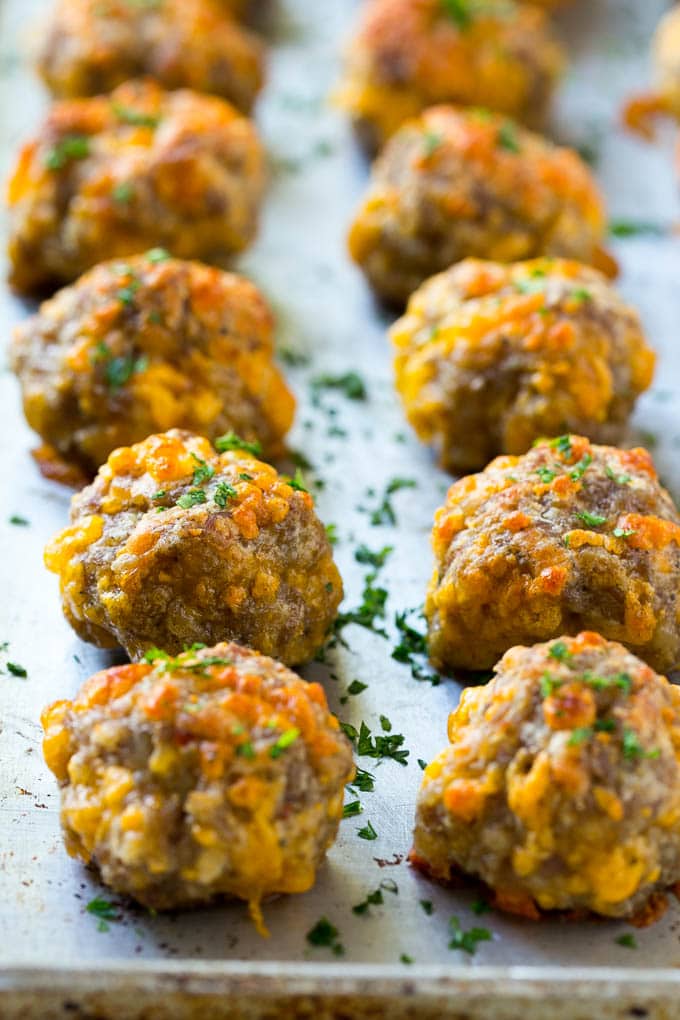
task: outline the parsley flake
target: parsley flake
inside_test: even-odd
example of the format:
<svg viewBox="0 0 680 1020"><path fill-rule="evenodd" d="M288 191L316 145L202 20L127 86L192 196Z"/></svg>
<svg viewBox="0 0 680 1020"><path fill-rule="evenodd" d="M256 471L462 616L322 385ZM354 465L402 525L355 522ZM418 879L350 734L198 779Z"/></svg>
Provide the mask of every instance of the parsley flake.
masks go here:
<svg viewBox="0 0 680 1020"><path fill-rule="evenodd" d="M231 450L244 450L256 456L260 456L262 452L262 445L257 441L248 441L241 439L233 430L215 439L214 444L217 451L221 453Z"/></svg>

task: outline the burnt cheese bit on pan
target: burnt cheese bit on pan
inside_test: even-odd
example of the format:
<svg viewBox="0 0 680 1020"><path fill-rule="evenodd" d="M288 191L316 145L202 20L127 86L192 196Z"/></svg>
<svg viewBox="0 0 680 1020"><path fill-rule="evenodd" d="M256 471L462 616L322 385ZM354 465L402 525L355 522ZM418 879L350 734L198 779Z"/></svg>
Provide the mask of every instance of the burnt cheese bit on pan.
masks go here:
<svg viewBox="0 0 680 1020"><path fill-rule="evenodd" d="M439 669L489 669L508 648L588 629L625 645L656 669L668 672L680 664L680 516L669 494L660 484L649 452L594 445L581 436L565 435L539 443L523 457L505 456L493 460L482 473L462 478L450 487L445 506L436 513L432 539L436 564L425 603L431 660Z"/></svg>
<svg viewBox="0 0 680 1020"><path fill-rule="evenodd" d="M174 658L156 649L142 663L109 668L89 678L72 701L58 701L43 710L44 758L61 785L61 818L67 848L72 855L97 866L106 885L152 909L192 908L223 897L244 899L264 934L260 902L270 894L306 892L314 884L317 868L335 838L342 814L344 786L354 775L351 746L328 708L321 685L305 682L278 662L235 644L222 643L211 648L191 649Z"/></svg>
<svg viewBox="0 0 680 1020"><path fill-rule="evenodd" d="M178 426L214 438L232 430L249 442L258 442L268 457L281 453L282 438L292 423L295 401L273 360L273 316L259 290L246 279L196 262L176 260L157 247L144 255L102 263L44 303L37 314L17 327L9 356L20 382L26 419L48 445L38 456L45 472L50 475L57 457L82 469L90 478L115 448L143 440L150 434Z"/></svg>
<svg viewBox="0 0 680 1020"><path fill-rule="evenodd" d="M492 890L497 907L537 919L540 911L590 912L643 925L655 921L666 908L665 892L680 882L680 691L617 643L591 632L530 647L513 647L496 666L496 676L484 687L466 689L448 724L449 745L426 769L418 799L412 861L435 879L446 881L458 870L482 880Z"/></svg>
<svg viewBox="0 0 680 1020"><path fill-rule="evenodd" d="M443 102L494 109L531 124L540 122L564 62L563 53L550 32L546 15L537 8L507 0L491 0L483 4L457 0L375 0L362 8L359 25L346 53L344 77L338 93L339 103L352 115L360 136L371 151L377 149L407 120L418 115L424 108Z"/></svg>
<svg viewBox="0 0 680 1020"><path fill-rule="evenodd" d="M52 93L59 98L74 98L108 92L129 79L148 75L169 89L186 87L223 97L245 112L250 110L263 81L263 47L259 40L233 21L216 0L152 0L140 3L127 0L59 0L47 20L38 57L38 70Z"/></svg>
<svg viewBox="0 0 680 1020"><path fill-rule="evenodd" d="M634 96L626 103L623 113L624 122L631 129L649 140L653 139L655 132L655 120L664 116L680 120L680 8L675 6L665 14L660 22L654 37L653 46L653 59L656 71L656 86L652 91Z"/></svg>
<svg viewBox="0 0 680 1020"><path fill-rule="evenodd" d="M265 180L264 152L252 123L222 99L185 90L167 92L150 80L125 83L108 96L58 102L52 106L36 136L21 151L10 180L8 192L10 282L18 292L35 293L72 281L96 263L114 257L125 257L159 245L181 258L221 259L244 249L254 237Z"/></svg>
<svg viewBox="0 0 680 1020"><path fill-rule="evenodd" d="M64 614L81 638L103 647L122 646L133 659L155 646L175 655L194 643L214 644L221 640L235 640L292 665L310 660L325 641L344 591L326 531L316 514L312 497L296 479L287 479L247 450L233 433L217 439L218 454L208 440L185 431L173 430L113 451L92 484L72 499L71 524L49 543L45 564L59 576Z"/></svg>
<svg viewBox="0 0 680 1020"><path fill-rule="evenodd" d="M392 328L397 386L408 418L422 440L433 443L443 467L458 472L481 469L493 457L501 453L523 454L536 438L572 431L602 443L617 443L624 438L626 424L637 397L651 385L655 357L645 341L638 314L623 301L601 273L574 261L545 259L507 265L469 259L426 281L410 298L406 313Z"/></svg>
<svg viewBox="0 0 680 1020"><path fill-rule="evenodd" d="M425 279L468 256L507 263L542 256L570 258L614 272L613 262L600 248L607 224L603 199L589 169L574 151L556 146L505 117L482 110L464 110L440 105L405 123L390 140L375 163L368 192L350 229L349 251L379 296L401 306Z"/></svg>

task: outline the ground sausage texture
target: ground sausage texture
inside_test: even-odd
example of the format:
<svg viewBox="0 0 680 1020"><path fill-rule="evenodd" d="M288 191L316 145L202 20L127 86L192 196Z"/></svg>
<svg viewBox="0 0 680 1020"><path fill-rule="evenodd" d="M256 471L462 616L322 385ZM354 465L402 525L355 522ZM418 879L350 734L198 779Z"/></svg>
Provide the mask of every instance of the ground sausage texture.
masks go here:
<svg viewBox="0 0 680 1020"><path fill-rule="evenodd" d="M229 434L216 442L225 452L218 454L207 439L175 429L113 452L93 483L72 499L71 524L55 537L46 550L47 567L59 575L64 614L81 638L103 647L121 646L135 659L154 646L175 655L198 641L209 645L233 639L292 665L311 659L323 643L333 623L343 592L326 530L315 513L312 495L242 448L242 442Z"/></svg>
<svg viewBox="0 0 680 1020"><path fill-rule="evenodd" d="M496 675L486 686L466 689L448 727L450 745L427 767L418 799L413 861L435 878L446 881L459 869L483 880L494 892L497 907L536 918L539 910L587 911L646 924L657 918L664 908L663 892L680 881L680 691L621 646L591 632L539 645L510 649L496 667Z"/></svg>
<svg viewBox="0 0 680 1020"><path fill-rule="evenodd" d="M246 900L261 927L260 901L269 894L304 892L313 885L318 865L334 840L342 814L344 786L354 775L351 747L327 705L321 686L303 681L279 663L234 644L220 644L212 648L194 649L173 658L155 649L145 663L108 668L87 681L73 701L58 701L43 711L45 760L61 785L63 831L70 854L97 865L106 884L153 909L192 907L226 895Z"/></svg>
<svg viewBox="0 0 680 1020"><path fill-rule="evenodd" d="M433 536L436 565L425 602L431 660L441 669L489 669L508 648L587 629L621 642L655 668L667 672L680 664L680 516L669 494L660 486L650 454L642 449L623 450L592 444L583 437L567 435L541 442L523 457L499 456L481 473L465 477L451 485L445 506L436 513Z"/></svg>

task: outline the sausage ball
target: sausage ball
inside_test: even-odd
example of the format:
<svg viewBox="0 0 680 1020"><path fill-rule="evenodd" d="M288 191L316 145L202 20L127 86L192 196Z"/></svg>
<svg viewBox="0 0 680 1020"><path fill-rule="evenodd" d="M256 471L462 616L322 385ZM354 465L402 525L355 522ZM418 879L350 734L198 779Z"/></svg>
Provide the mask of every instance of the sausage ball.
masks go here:
<svg viewBox="0 0 680 1020"><path fill-rule="evenodd" d="M574 151L558 147L501 116L478 110L462 110L443 106L429 109L420 117L406 123L388 143L375 164L368 193L350 230L349 250L379 296L402 306L424 279L468 256L507 262L547 255L570 258L605 267L601 245L606 229L605 205L590 171Z"/></svg>
<svg viewBox="0 0 680 1020"><path fill-rule="evenodd" d="M369 150L375 151L405 122L433 104L447 102L494 109L529 123L540 122L563 64L563 52L551 36L545 14L534 7L524 6L511 0L496 0L467 9L457 0L374 0L363 7L359 27L347 54L345 74L337 100L352 116L359 134Z"/></svg>
<svg viewBox="0 0 680 1020"><path fill-rule="evenodd" d="M498 453L522 454L537 437L558 434L566 430L582 433L599 442L619 443L637 396L651 385L655 357L646 343L637 313L623 302L600 273L577 262L545 259L507 265L469 259L428 280L410 299L406 315L395 324L390 332L396 351L396 382L409 420L422 440L435 444L442 466L457 473L479 469Z"/></svg>
<svg viewBox="0 0 680 1020"><path fill-rule="evenodd" d="M680 665L680 517L669 494L660 486L651 457L644 449L625 450L592 444L583 437L567 435L541 442L523 457L500 456L481 473L461 479L450 488L445 506L436 513L433 537L436 565L425 603L431 659L439 668L489 669L509 647L588 629L625 644L654 668L664 672Z"/></svg>
<svg viewBox="0 0 680 1020"><path fill-rule="evenodd" d="M160 244L182 258L220 258L244 249L254 237L265 180L264 152L252 123L222 100L184 90L168 93L150 80L123 84L109 96L55 103L37 137L23 147L9 184L11 284L17 291L31 293L72 281L88 268L107 258L131 255Z"/></svg>
<svg viewBox="0 0 680 1020"><path fill-rule="evenodd" d="M175 655L196 642L213 644L223 639L236 640L292 665L309 660L324 642L342 597L342 584L324 526L316 515L312 498L297 479L286 479L242 447L242 442L231 433L217 440L218 455L207 439L177 429L112 452L93 483L72 499L71 524L53 539L46 551L46 566L59 575L64 615L82 639L103 647L122 646L133 659L155 646Z"/></svg>
<svg viewBox="0 0 680 1020"><path fill-rule="evenodd" d="M164 0L150 3L125 0L59 0L46 27L38 60L39 73L56 97L73 98L107 92L131 78L149 75L168 89L185 87L222 96L246 113L250 110L263 81L263 48L260 42L227 16L216 0Z"/></svg>
<svg viewBox="0 0 680 1020"><path fill-rule="evenodd" d="M680 881L680 691L619 645L591 632L545 644L510 649L496 667L496 675L486 686L464 690L460 705L448 720L449 747L427 767L418 799L414 848L414 860L434 877L444 881L459 869L480 878L494 891L498 907L536 918L539 909L590 912L645 924L655 920L665 908L664 891Z"/></svg>
<svg viewBox="0 0 680 1020"><path fill-rule="evenodd" d="M656 73L657 85L655 90L634 96L624 107L624 121L628 127L650 141L654 136L655 119L660 116L668 116L680 121L680 8L676 5L663 16L655 34L652 49Z"/></svg>
<svg viewBox="0 0 680 1020"><path fill-rule="evenodd" d="M258 289L246 279L197 263L172 259L160 248L141 256L102 264L43 304L38 314L17 327L10 357L21 383L26 418L59 458L74 464L90 477L116 447L138 442L155 432L178 426L214 438L232 429L247 441L257 440L269 455L280 453L284 434L292 424L295 402L273 360L273 317Z"/></svg>
<svg viewBox="0 0 680 1020"><path fill-rule="evenodd" d="M246 900L261 929L260 900L273 893L302 893L313 886L317 868L335 838L342 814L344 786L353 777L352 750L335 717L330 713L320 684L306 683L279 663L235 644L218 644L215 648L193 649L173 658L156 649L145 663L113 667L89 678L73 701L58 701L43 711L45 760L61 784L61 816L67 849L72 855L97 865L106 884L153 909L190 908L224 896Z"/></svg>

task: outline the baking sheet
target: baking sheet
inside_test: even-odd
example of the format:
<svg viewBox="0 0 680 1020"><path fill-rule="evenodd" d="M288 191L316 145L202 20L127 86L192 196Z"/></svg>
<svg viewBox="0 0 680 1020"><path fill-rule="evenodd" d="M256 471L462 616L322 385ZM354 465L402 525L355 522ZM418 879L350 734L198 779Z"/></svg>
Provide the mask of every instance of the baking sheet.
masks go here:
<svg viewBox="0 0 680 1020"><path fill-rule="evenodd" d="M0 498L0 639L10 646L0 657L0 955L7 977L18 967L89 968L106 980L110 966L191 970L211 960L213 974L262 974L254 962L284 965L273 973L286 980L308 979L317 990L327 987L322 963L356 989L356 963L369 964L366 981L405 980L417 992L438 975L478 972L481 982L521 965L515 979L552 981L546 967L615 968L608 978L680 965L680 911L674 903L662 923L636 935L639 949L632 951L614 941L627 927L614 923L567 924L549 920L537 925L488 913L482 921L470 911L475 892L443 891L410 870L406 863L421 759L428 761L446 743L446 720L461 691L456 682L415 683L408 667L392 660L394 613L421 605L431 567L429 532L433 511L441 503L448 481L409 432L393 394L386 323L345 254L344 234L366 181L367 168L343 120L326 101L337 75L338 51L359 5L346 0L281 0L271 22L270 82L257 114L272 159L273 181L258 242L237 267L261 285L277 312L279 344L290 362L291 351L309 362L285 369L300 401L291 444L310 458L324 484L317 497L320 516L338 527L337 559L348 591L344 609L359 605L365 569L353 561L356 545L395 547L379 578L388 591L387 640L353 626L344 631L350 647L331 653L328 666L311 666L304 675L322 680L339 718L380 732L379 715L386 715L410 752L407 768L391 761L358 760L376 776L375 792L360 795L364 814L346 820L311 893L270 902L264 910L272 938L260 939L240 904L161 918L124 904L105 932L84 907L103 891L95 875L67 857L59 834L57 789L41 760L39 714L44 702L73 695L82 680L112 659L77 640L61 618L56 581L42 566L42 545L67 520L68 492L41 479L28 454L36 440L22 421L17 386L5 366L0 374L0 437L3 471ZM612 218L672 225L680 211L671 164L673 131L666 131L658 147L648 147L616 130L615 117L621 97L648 82L647 44L665 4L660 0L578 0L559 22L574 61L556 105L553 133L576 144L598 149L597 171L609 197ZM622 266L620 289L641 311L651 341L661 355L656 386L640 403L634 423L646 442L655 437L655 455L666 482L680 495L680 243L671 237L633 238L613 245ZM47 100L26 62L45 0L0 0L0 172L5 178L18 144L37 124ZM316 407L310 382L317 374L359 371L367 386L368 401L349 401L340 394L324 393ZM448 922L455 913L464 927L482 923L494 934L472 957L448 949ZM393 477L415 480L416 490L393 495L397 525L370 526L369 515ZM345 955L310 947L305 934L324 915L338 928ZM4 337L28 309L0 287L0 320ZM387 880L399 893L384 889L384 904L359 917L350 909ZM361 695L339 703L354 678L370 685ZM7 673L7 657L27 668L26 680ZM369 820L378 836L369 843L356 835ZM16 513L30 520L26 528L7 523ZM669 971L655 974L653 988L672 978ZM418 903L424 898L434 905L429 917Z"/></svg>

